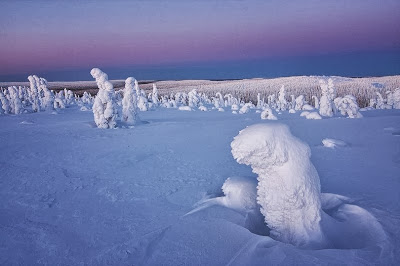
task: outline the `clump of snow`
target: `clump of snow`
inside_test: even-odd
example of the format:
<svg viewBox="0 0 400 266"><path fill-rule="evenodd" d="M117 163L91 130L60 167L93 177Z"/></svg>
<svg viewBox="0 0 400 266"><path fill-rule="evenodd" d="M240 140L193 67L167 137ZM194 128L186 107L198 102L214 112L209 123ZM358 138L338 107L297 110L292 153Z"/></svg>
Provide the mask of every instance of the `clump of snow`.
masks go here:
<svg viewBox="0 0 400 266"><path fill-rule="evenodd" d="M321 119L323 118L316 112L311 112L306 115L306 119L312 119L316 120Z"/></svg>
<svg viewBox="0 0 400 266"><path fill-rule="evenodd" d="M307 246L316 243L322 243L324 238L320 227L321 213L320 190L320 183L318 174L310 159L311 154L309 146L292 135L286 125L280 124L256 124L241 131L231 144L233 157L241 164L250 165L254 173L258 174L257 200L261 207L261 213L265 216L265 221L271 229L271 236L281 241L299 246Z"/></svg>
<svg viewBox="0 0 400 266"><path fill-rule="evenodd" d="M277 120L277 118L273 113L272 109L267 106L268 107L263 107L265 108L261 113L261 119L273 120Z"/></svg>
<svg viewBox="0 0 400 266"><path fill-rule="evenodd" d="M132 77L128 77L125 82L124 97L123 95L122 104L122 120L128 124L131 125L135 125L139 120L137 102L136 87L135 89L136 80ZM158 104L157 100L155 103ZM153 91L153 96L154 94L154 89Z"/></svg>
<svg viewBox="0 0 400 266"><path fill-rule="evenodd" d="M95 78L99 90L96 96L93 106L94 119L96 124L98 128L112 128L116 127L116 121L118 113L116 104L114 96L114 88L111 82L109 82L107 74L103 72L97 68L93 68L90 72L93 78Z"/></svg>
<svg viewBox="0 0 400 266"><path fill-rule="evenodd" d="M347 143L341 140L334 139L328 138L326 138L322 140L324 147L330 148L343 147L347 146Z"/></svg>
<svg viewBox="0 0 400 266"><path fill-rule="evenodd" d="M290 108L289 113L293 114L297 112L293 109L291 109Z"/></svg>

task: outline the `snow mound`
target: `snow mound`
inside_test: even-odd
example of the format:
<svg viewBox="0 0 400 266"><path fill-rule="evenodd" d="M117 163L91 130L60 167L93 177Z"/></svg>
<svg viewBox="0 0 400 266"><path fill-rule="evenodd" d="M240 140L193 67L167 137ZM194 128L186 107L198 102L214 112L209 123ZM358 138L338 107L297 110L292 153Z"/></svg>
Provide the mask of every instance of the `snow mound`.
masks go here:
<svg viewBox="0 0 400 266"><path fill-rule="evenodd" d="M201 111L208 111L208 108L202 105L201 107L200 105L198 109Z"/></svg>
<svg viewBox="0 0 400 266"><path fill-rule="evenodd" d="M220 112L224 112L225 110L224 109L220 107L221 108L218 108L219 113Z"/></svg>
<svg viewBox="0 0 400 266"><path fill-rule="evenodd" d="M290 108L289 113L293 114L297 112L295 111L297 110L291 109Z"/></svg>
<svg viewBox="0 0 400 266"><path fill-rule="evenodd" d="M312 119L316 120L321 119L323 118L316 112L312 112L306 115L306 119Z"/></svg>
<svg viewBox="0 0 400 266"><path fill-rule="evenodd" d="M241 131L231 144L233 157L241 164L250 165L254 173L258 174L257 200L261 207L261 213L265 216L265 221L271 229L271 236L278 240L298 246L309 246L317 243L322 244L324 238L320 227L321 214L320 191L320 183L318 174L310 160L310 147L292 135L286 125L280 124L255 124Z"/></svg>
<svg viewBox="0 0 400 266"><path fill-rule="evenodd" d="M343 147L348 146L347 143L341 140L334 139L328 138L324 139L323 138L322 142L324 146L325 147L330 148Z"/></svg>
<svg viewBox="0 0 400 266"><path fill-rule="evenodd" d="M309 111L315 110L314 109L314 107L310 106L312 105L306 104L304 106L303 104L302 110Z"/></svg>
<svg viewBox="0 0 400 266"><path fill-rule="evenodd" d="M277 118L273 113L272 109L268 108L264 109L261 113L261 119L266 120L264 119L271 120L277 120Z"/></svg>
<svg viewBox="0 0 400 266"><path fill-rule="evenodd" d="M192 108L188 106L180 106L178 109L181 111L192 111Z"/></svg>
<svg viewBox="0 0 400 266"><path fill-rule="evenodd" d="M300 115L301 117L305 117L311 113L307 111L303 111Z"/></svg>

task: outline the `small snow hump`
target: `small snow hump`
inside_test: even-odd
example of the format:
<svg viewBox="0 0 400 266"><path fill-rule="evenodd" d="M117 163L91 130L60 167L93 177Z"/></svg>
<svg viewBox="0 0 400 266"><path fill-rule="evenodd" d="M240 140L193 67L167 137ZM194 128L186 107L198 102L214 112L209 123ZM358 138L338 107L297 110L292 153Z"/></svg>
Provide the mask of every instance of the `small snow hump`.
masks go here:
<svg viewBox="0 0 400 266"><path fill-rule="evenodd" d="M309 146L292 135L287 125L275 124L258 124L250 126L243 130L236 136L231 144L233 157L241 164L250 165L254 173L258 174L257 200L261 208L261 213L265 216L265 221L271 229L271 236L280 241L303 247L322 243L324 239L320 226L321 217L320 182L318 174L310 159L311 154Z"/></svg>
<svg viewBox="0 0 400 266"><path fill-rule="evenodd" d="M341 140L334 139L328 138L324 139L323 138L322 142L324 146L325 147L329 148L344 147L348 146L347 143Z"/></svg>

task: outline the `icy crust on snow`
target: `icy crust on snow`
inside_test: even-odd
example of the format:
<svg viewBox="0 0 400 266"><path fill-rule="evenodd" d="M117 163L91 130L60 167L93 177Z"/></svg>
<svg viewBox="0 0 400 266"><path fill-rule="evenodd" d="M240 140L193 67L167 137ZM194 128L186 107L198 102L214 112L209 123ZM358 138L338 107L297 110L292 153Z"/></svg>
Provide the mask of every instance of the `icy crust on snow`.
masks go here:
<svg viewBox="0 0 400 266"><path fill-rule="evenodd" d="M305 246L315 243L324 242L319 223L321 219L320 184L318 174L310 160L310 147L290 134L288 126L281 124L256 124L241 131L231 144L233 157L241 164L250 165L254 173L258 174L257 200L261 207L261 212L265 217L265 221L271 229L271 235L276 239L299 246Z"/></svg>

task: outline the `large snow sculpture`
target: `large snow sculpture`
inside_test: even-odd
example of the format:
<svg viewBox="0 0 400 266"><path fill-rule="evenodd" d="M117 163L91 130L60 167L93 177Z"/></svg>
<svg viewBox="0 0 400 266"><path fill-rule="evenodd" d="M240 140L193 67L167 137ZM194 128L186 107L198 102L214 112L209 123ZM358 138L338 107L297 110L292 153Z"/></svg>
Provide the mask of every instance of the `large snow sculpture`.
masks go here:
<svg viewBox="0 0 400 266"><path fill-rule="evenodd" d="M97 68L93 68L90 73L91 73L92 77L96 79L97 87L98 85L99 90L95 98L93 106L94 119L97 127L102 128L112 128L116 127L116 121L118 113L117 108L115 101L115 96L114 89L112 83L108 81L108 75Z"/></svg>
<svg viewBox="0 0 400 266"><path fill-rule="evenodd" d="M136 84L136 80L132 77L128 77L125 82L125 88L123 93L124 95L122 101L122 118L127 124L131 125L135 125L139 120L138 112L137 99L135 84Z"/></svg>
<svg viewBox="0 0 400 266"><path fill-rule="evenodd" d="M256 124L241 131L231 144L233 157L241 164L250 165L254 173L258 174L257 200L261 207L261 213L265 216L265 221L271 229L271 236L281 241L299 246L310 246L323 242L324 238L320 226L321 215L320 186L319 175L310 160L310 147L292 135L286 125L275 124Z"/></svg>

